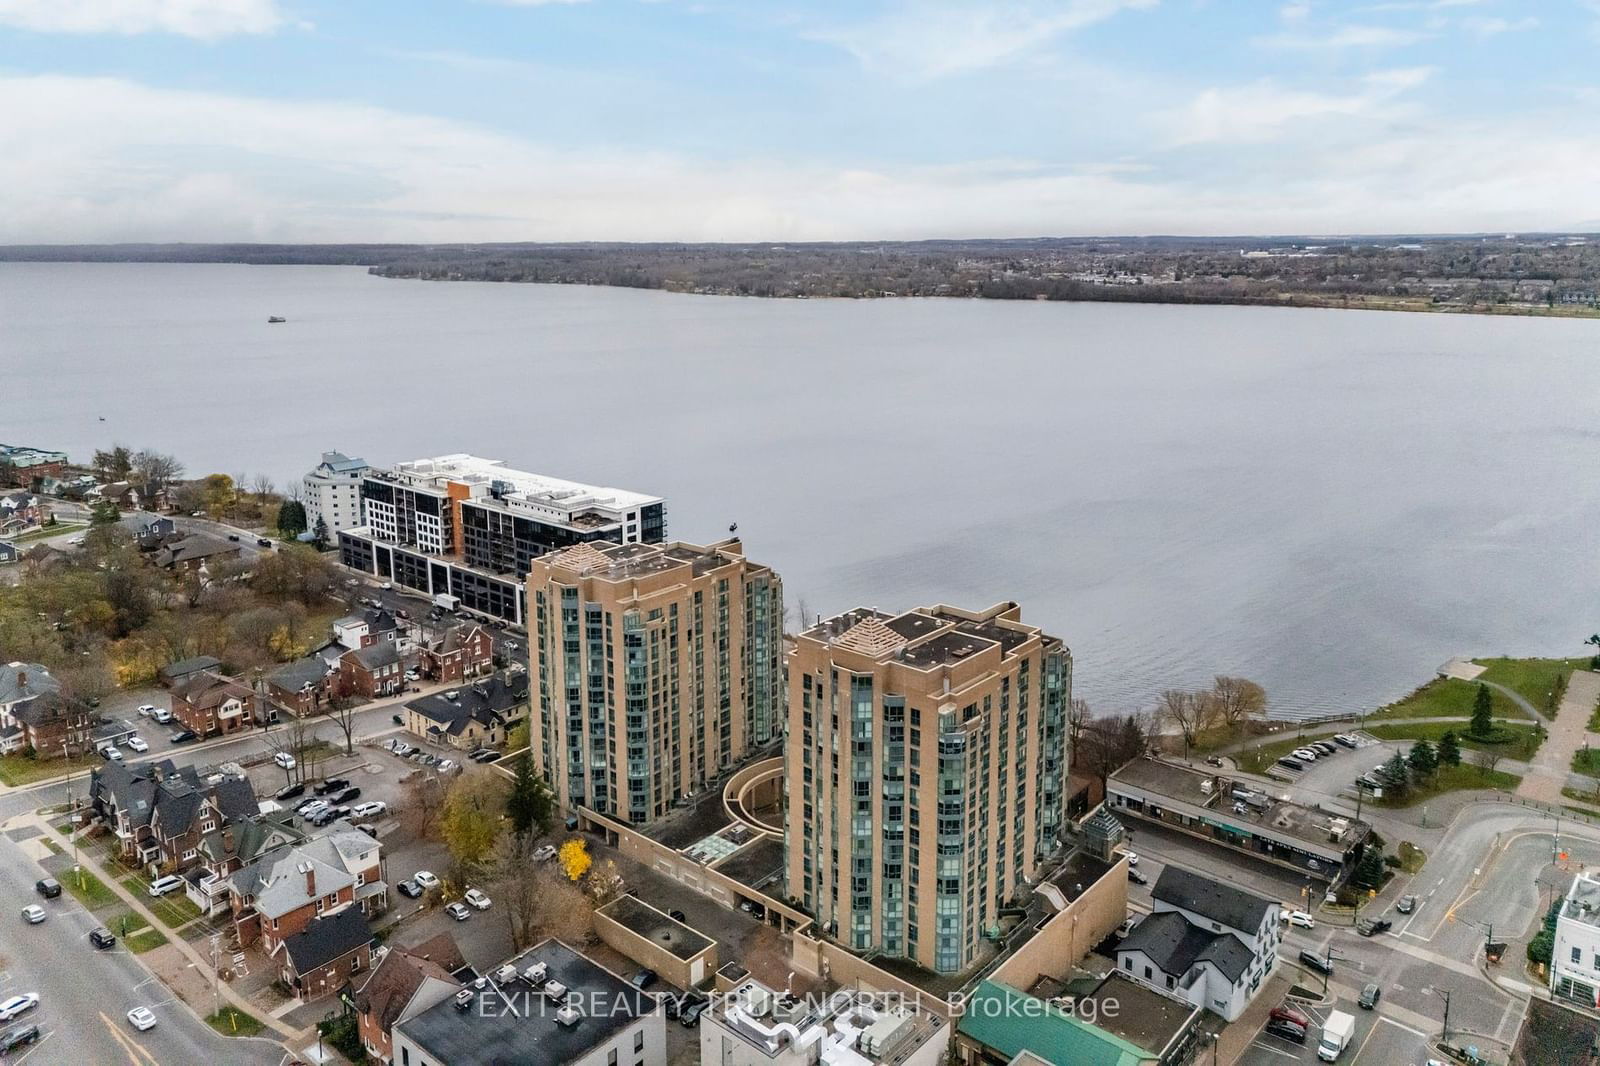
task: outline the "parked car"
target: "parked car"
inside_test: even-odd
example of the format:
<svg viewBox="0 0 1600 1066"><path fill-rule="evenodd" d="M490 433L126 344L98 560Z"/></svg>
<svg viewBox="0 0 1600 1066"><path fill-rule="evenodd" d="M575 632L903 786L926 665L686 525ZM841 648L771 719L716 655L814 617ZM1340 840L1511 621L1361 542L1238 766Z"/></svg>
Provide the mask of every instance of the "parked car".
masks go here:
<svg viewBox="0 0 1600 1066"><path fill-rule="evenodd" d="M413 879L406 879L399 882L396 887L400 894L411 899L419 898L422 894L423 890L421 886Z"/></svg>
<svg viewBox="0 0 1600 1066"><path fill-rule="evenodd" d="M1129 850L1126 854L1128 863L1130 867L1138 866L1139 856L1135 853Z"/></svg>
<svg viewBox="0 0 1600 1066"><path fill-rule="evenodd" d="M378 837L378 830L376 826L371 823L365 822L354 823L354 828L362 832L375 839Z"/></svg>
<svg viewBox="0 0 1600 1066"><path fill-rule="evenodd" d="M413 880L424 889L431 889L439 887L440 881L438 877L431 872L426 870L419 870L413 876Z"/></svg>
<svg viewBox="0 0 1600 1066"><path fill-rule="evenodd" d="M404 724L403 718L398 714L390 716L394 725L400 726Z"/></svg>
<svg viewBox="0 0 1600 1066"><path fill-rule="evenodd" d="M1327 957L1308 950L1302 950L1299 954L1299 961L1307 967L1325 975L1331 975L1333 971L1333 965Z"/></svg>
<svg viewBox="0 0 1600 1066"><path fill-rule="evenodd" d="M274 799L281 802L303 796L306 785L302 782L285 786L274 794Z"/></svg>
<svg viewBox="0 0 1600 1066"><path fill-rule="evenodd" d="M1318 757L1318 753L1310 748L1303 747L1294 750L1291 754L1296 758L1306 762L1314 762Z"/></svg>
<svg viewBox="0 0 1600 1066"><path fill-rule="evenodd" d="M47 917L47 913L43 908L36 904L25 906L20 913L24 920L31 924L39 924L45 921Z"/></svg>
<svg viewBox="0 0 1600 1066"><path fill-rule="evenodd" d="M1218 756L1213 755L1206 757L1205 761L1207 765L1220 768L1224 766L1224 761Z"/></svg>
<svg viewBox="0 0 1600 1066"><path fill-rule="evenodd" d="M653 969L644 968L639 970L631 976L630 982L636 989L643 990L654 984L658 979L658 975Z"/></svg>
<svg viewBox="0 0 1600 1066"><path fill-rule="evenodd" d="M1417 904L1417 896L1408 894L1400 897L1396 904L1395 910L1399 913L1405 914L1409 914L1413 912Z"/></svg>
<svg viewBox="0 0 1600 1066"><path fill-rule="evenodd" d="M490 750L478 761L485 764L496 762L503 757L502 753L498 751Z"/></svg>
<svg viewBox="0 0 1600 1066"><path fill-rule="evenodd" d="M1138 922L1138 918L1134 916L1128 916L1117 928L1115 933L1118 938L1124 938L1129 935Z"/></svg>
<svg viewBox="0 0 1600 1066"><path fill-rule="evenodd" d="M11 996L0 1003L0 1022L10 1022L22 1014L38 1006L39 1002L39 997L37 993L30 992Z"/></svg>
<svg viewBox="0 0 1600 1066"><path fill-rule="evenodd" d="M1358 1003L1361 1008L1371 1010L1375 1008L1381 997L1381 987L1375 982L1366 984L1363 988Z"/></svg>
<svg viewBox="0 0 1600 1066"><path fill-rule="evenodd" d="M272 541L266 538L257 538L257 546L264 548L272 548Z"/></svg>
<svg viewBox="0 0 1600 1066"><path fill-rule="evenodd" d="M1334 737L1335 742L1347 748L1352 749L1356 748L1360 745L1357 740L1348 734L1341 734Z"/></svg>
<svg viewBox="0 0 1600 1066"><path fill-rule="evenodd" d="M1269 1015L1270 1019L1286 1021L1302 1027L1309 1027L1310 1020L1307 1014L1296 1008L1284 1004L1272 1009Z"/></svg>
<svg viewBox="0 0 1600 1066"><path fill-rule="evenodd" d="M103 927L97 927L88 934L88 939L98 949L108 949L116 945L116 937Z"/></svg>
<svg viewBox="0 0 1600 1066"><path fill-rule="evenodd" d="M1295 771L1299 771L1304 769L1304 763L1291 757L1282 757L1277 760L1277 764L1287 769Z"/></svg>
<svg viewBox="0 0 1600 1066"><path fill-rule="evenodd" d="M191 730L185 729L171 735L170 742L175 745L191 742L197 739L198 734Z"/></svg>
<svg viewBox="0 0 1600 1066"><path fill-rule="evenodd" d="M36 1023L11 1028L0 1034L0 1054L6 1054L19 1047L34 1043L41 1037L41 1029Z"/></svg>
<svg viewBox="0 0 1600 1066"><path fill-rule="evenodd" d="M58 881L50 876L37 880L35 887L37 893L46 898L53 899L59 897L62 893L62 887Z"/></svg>
<svg viewBox="0 0 1600 1066"><path fill-rule="evenodd" d="M475 888L469 888L464 894L464 900L475 909L482 911L490 908L491 904L490 898L480 890Z"/></svg>
<svg viewBox="0 0 1600 1066"><path fill-rule="evenodd" d="M1309 914L1302 911L1282 911L1281 920L1295 927L1310 929L1315 928L1315 919Z"/></svg>
<svg viewBox="0 0 1600 1066"><path fill-rule="evenodd" d="M108 744L100 749L101 756L108 761L119 762L123 760L123 755L115 746Z"/></svg>
<svg viewBox="0 0 1600 1066"><path fill-rule="evenodd" d="M436 766L436 770L440 773L450 773L458 769L459 765L453 760L447 758L439 760Z"/></svg>
<svg viewBox="0 0 1600 1066"><path fill-rule="evenodd" d="M692 1028L697 1025L700 1017L709 1004L709 1000L701 999L696 999L685 1004L679 1011L679 1021L682 1026Z"/></svg>
<svg viewBox="0 0 1600 1066"><path fill-rule="evenodd" d="M1265 1028L1265 1032L1269 1035L1285 1039L1297 1044L1305 1044L1308 1030L1306 1026L1299 1025L1290 1021L1270 1019Z"/></svg>
<svg viewBox="0 0 1600 1066"><path fill-rule="evenodd" d="M128 1012L127 1017L130 1023L139 1031L147 1031L155 1027L157 1020L152 1011L146 1007L136 1007Z"/></svg>
<svg viewBox="0 0 1600 1066"><path fill-rule="evenodd" d="M148 743L136 734L129 737L125 742L126 746L132 751L139 753L143 753L149 750Z"/></svg>
<svg viewBox="0 0 1600 1066"><path fill-rule="evenodd" d="M362 790L358 787L347 787L332 797L332 802L336 804L347 804L359 798Z"/></svg>
<svg viewBox="0 0 1600 1066"><path fill-rule="evenodd" d="M1149 878L1144 874L1136 869L1129 867L1127 871L1127 876L1129 881L1135 884L1143 886L1149 884Z"/></svg>
<svg viewBox="0 0 1600 1066"><path fill-rule="evenodd" d="M138 715L142 717L147 717L153 714L156 710L155 705L146 704L138 706Z"/></svg>
<svg viewBox="0 0 1600 1066"><path fill-rule="evenodd" d="M169 723L174 719L171 711L164 708L157 708L151 712L152 719L159 724L165 724Z"/></svg>
<svg viewBox="0 0 1600 1066"><path fill-rule="evenodd" d="M324 781L314 787L313 791L318 795L324 796L330 793L337 792L349 787L349 780L344 778L332 778Z"/></svg>
<svg viewBox="0 0 1600 1066"><path fill-rule="evenodd" d="M470 912L465 905L459 902L453 902L445 907L446 913L456 921L466 921L470 916Z"/></svg>
<svg viewBox="0 0 1600 1066"><path fill-rule="evenodd" d="M557 849L552 845L547 844L541 846L534 851L532 855L533 862L545 862L554 859L557 853Z"/></svg>
<svg viewBox="0 0 1600 1066"><path fill-rule="evenodd" d="M368 801L354 805L351 812L358 817L365 818L376 817L386 813L387 807L383 801Z"/></svg>
<svg viewBox="0 0 1600 1066"><path fill-rule="evenodd" d="M148 889L148 894L152 897L160 897L176 891L184 886L185 882L181 876L175 875L167 875L153 880Z"/></svg>
<svg viewBox="0 0 1600 1066"><path fill-rule="evenodd" d="M291 770L295 768L297 764L294 756L287 752L280 751L274 754L273 761L277 766L286 770Z"/></svg>

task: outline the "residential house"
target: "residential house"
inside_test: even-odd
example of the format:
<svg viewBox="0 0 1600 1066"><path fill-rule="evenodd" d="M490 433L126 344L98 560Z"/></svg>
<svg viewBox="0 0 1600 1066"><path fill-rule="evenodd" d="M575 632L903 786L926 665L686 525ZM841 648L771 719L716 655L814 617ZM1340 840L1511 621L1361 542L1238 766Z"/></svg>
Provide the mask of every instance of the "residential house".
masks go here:
<svg viewBox="0 0 1600 1066"><path fill-rule="evenodd" d="M237 556L240 552L240 545L208 534L193 533L174 539L169 540L151 554L151 558L156 565L169 570L199 571L211 562Z"/></svg>
<svg viewBox="0 0 1600 1066"><path fill-rule="evenodd" d="M493 672L493 638L488 630L476 624L453 625L437 636L423 639L419 645L418 669L422 676L444 683L456 682Z"/></svg>
<svg viewBox="0 0 1600 1066"><path fill-rule="evenodd" d="M199 845L199 864L186 874L189 896L208 916L229 910L231 893L231 874L275 848L304 843L309 837L295 812L279 810L229 822L204 835Z"/></svg>
<svg viewBox="0 0 1600 1066"><path fill-rule="evenodd" d="M449 933L440 934L411 948L391 947L365 978L352 984L349 1000L357 1013L358 1034L368 1055L384 1064L392 1063L392 1028L458 992L464 986L457 974L465 970L466 964L459 948Z"/></svg>
<svg viewBox="0 0 1600 1066"><path fill-rule="evenodd" d="M379 608L370 608L335 620L333 624L334 639L346 649L355 650L382 642L395 642L401 644L403 651L411 651L415 643L414 629L411 625L385 609Z"/></svg>
<svg viewBox="0 0 1600 1066"><path fill-rule="evenodd" d="M0 564L7 564L17 562L21 556L19 551L16 546L8 541L0 540Z"/></svg>
<svg viewBox="0 0 1600 1066"><path fill-rule="evenodd" d="M209 672L221 672L222 661L212 656L198 656L173 662L162 668L158 675L162 685L169 689L196 676Z"/></svg>
<svg viewBox="0 0 1600 1066"><path fill-rule="evenodd" d="M339 991L358 975L371 968L373 934L366 918L358 908L348 908L313 918L300 932L284 937L271 954L278 967L279 978L302 1000L315 999Z"/></svg>
<svg viewBox="0 0 1600 1066"><path fill-rule="evenodd" d="M264 954L275 955L283 940L304 930L314 918L353 907L369 917L387 909L387 886L379 841L340 818L323 834L300 843L274 848L232 874L231 910L237 938L241 945L259 944Z"/></svg>
<svg viewBox="0 0 1600 1066"><path fill-rule="evenodd" d="M142 498L140 492L127 481L119 481L99 486L91 495L100 500L112 502L121 511L132 511L140 509Z"/></svg>
<svg viewBox="0 0 1600 1066"><path fill-rule="evenodd" d="M274 703L300 718L320 712L334 693L337 671L330 668L327 660L316 654L312 654L279 667L265 675L267 695Z"/></svg>
<svg viewBox="0 0 1600 1066"><path fill-rule="evenodd" d="M46 515L39 496L26 492L17 492L8 494L0 494L0 532L15 533L42 525Z"/></svg>
<svg viewBox="0 0 1600 1066"><path fill-rule="evenodd" d="M401 651L396 643L385 641L346 652L340 657L339 688L342 695L371 699L396 694L402 690L404 683L404 665Z"/></svg>
<svg viewBox="0 0 1600 1066"><path fill-rule="evenodd" d="M1273 968L1280 937L1281 904L1173 865L1164 868L1152 892L1152 910L1116 948L1118 968L1124 977L1217 1014L1231 1022L1239 1017Z"/></svg>
<svg viewBox="0 0 1600 1066"><path fill-rule="evenodd" d="M193 767L178 767L169 759L134 765L112 762L91 771L89 803L92 814L110 828L119 841L121 857L128 862L142 864L158 875L182 871L200 863L203 838L259 813L259 805L248 779L225 774L216 781L204 780Z"/></svg>
<svg viewBox="0 0 1600 1066"><path fill-rule="evenodd" d="M8 754L33 750L39 758L53 758L68 754L81 754L89 748L94 720L93 713L84 705L63 695L58 681L42 665L15 661L0 666L0 753Z"/></svg>
<svg viewBox="0 0 1600 1066"><path fill-rule="evenodd" d="M418 698L407 703L405 719L408 731L420 738L467 751L506 744L508 731L527 717L529 710L528 674L517 670L466 684L458 688Z"/></svg>
<svg viewBox="0 0 1600 1066"><path fill-rule="evenodd" d="M185 727L201 736L226 735L250 729L254 722L253 708L256 695L252 689L241 683L207 670L172 687L172 709L175 716Z"/></svg>

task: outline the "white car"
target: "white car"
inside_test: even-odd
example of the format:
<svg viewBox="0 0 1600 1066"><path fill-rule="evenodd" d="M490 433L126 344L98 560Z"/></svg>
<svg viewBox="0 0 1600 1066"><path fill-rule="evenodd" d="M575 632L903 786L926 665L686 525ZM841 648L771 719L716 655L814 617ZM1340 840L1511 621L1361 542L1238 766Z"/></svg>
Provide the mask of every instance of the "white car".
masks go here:
<svg viewBox="0 0 1600 1066"><path fill-rule="evenodd" d="M1308 913L1301 911L1286 911L1282 913L1282 920L1293 926L1309 929L1315 928L1314 918Z"/></svg>
<svg viewBox="0 0 1600 1066"><path fill-rule="evenodd" d="M287 770L295 769L296 763L294 756L286 752L279 751L274 755L273 760L276 765Z"/></svg>
<svg viewBox="0 0 1600 1066"><path fill-rule="evenodd" d="M145 704L138 707L138 714L142 717L147 717L153 714L157 708L153 705Z"/></svg>
<svg viewBox="0 0 1600 1066"><path fill-rule="evenodd" d="M119 762L123 760L123 755L116 747L108 744L101 749L100 753L107 761Z"/></svg>
<svg viewBox="0 0 1600 1066"><path fill-rule="evenodd" d="M173 719L172 713L168 710L164 708L157 708L152 711L151 716L156 723L165 724L170 723Z"/></svg>
<svg viewBox="0 0 1600 1066"><path fill-rule="evenodd" d="M480 890L471 887L464 894L464 900L474 908L481 911L489 909L491 905L490 898Z"/></svg>
<svg viewBox="0 0 1600 1066"><path fill-rule="evenodd" d="M352 813L358 817L365 818L375 817L384 814L387 808L383 801L369 801L355 805L352 809Z"/></svg>
<svg viewBox="0 0 1600 1066"><path fill-rule="evenodd" d="M185 883L184 878L176 875L167 875L153 880L148 889L148 894L152 897L160 897L182 888Z"/></svg>
<svg viewBox="0 0 1600 1066"><path fill-rule="evenodd" d="M440 884L439 878L431 872L426 870L422 870L416 872L413 876L412 880L425 889L430 889L437 888Z"/></svg>
<svg viewBox="0 0 1600 1066"><path fill-rule="evenodd" d="M1304 748L1295 750L1292 754L1296 758L1308 762L1315 761L1318 757L1318 753L1310 749Z"/></svg>
<svg viewBox="0 0 1600 1066"><path fill-rule="evenodd" d="M536 862L546 862L554 859L557 853L557 849L552 845L547 844L539 847L533 852L532 859Z"/></svg>
<svg viewBox="0 0 1600 1066"><path fill-rule="evenodd" d="M37 1006L39 1002L39 994L31 992L10 997L0 1004L0 1022L7 1022L12 1020L29 1010Z"/></svg>
<svg viewBox="0 0 1600 1066"><path fill-rule="evenodd" d="M39 924L45 921L47 917L47 912L40 906L35 904L24 907L21 912L22 917L30 924Z"/></svg>
<svg viewBox="0 0 1600 1066"><path fill-rule="evenodd" d="M447 758L439 761L436 765L437 772L442 773L449 773L454 771L458 768L458 764L453 760Z"/></svg>
<svg viewBox="0 0 1600 1066"><path fill-rule="evenodd" d="M1130 867L1139 865L1139 856L1135 853L1128 851L1126 853L1128 864Z"/></svg>
<svg viewBox="0 0 1600 1066"><path fill-rule="evenodd" d="M127 748L137 753L143 753L149 750L148 744L139 736L136 734L129 737L125 742Z"/></svg>
<svg viewBox="0 0 1600 1066"><path fill-rule="evenodd" d="M464 921L468 919L470 915L470 911L460 902L453 902L446 906L445 910L455 921Z"/></svg>
<svg viewBox="0 0 1600 1066"><path fill-rule="evenodd" d="M145 1007L136 1007L128 1012L127 1017L130 1023L138 1030L142 1032L154 1028L157 1023L157 1019L151 1010Z"/></svg>

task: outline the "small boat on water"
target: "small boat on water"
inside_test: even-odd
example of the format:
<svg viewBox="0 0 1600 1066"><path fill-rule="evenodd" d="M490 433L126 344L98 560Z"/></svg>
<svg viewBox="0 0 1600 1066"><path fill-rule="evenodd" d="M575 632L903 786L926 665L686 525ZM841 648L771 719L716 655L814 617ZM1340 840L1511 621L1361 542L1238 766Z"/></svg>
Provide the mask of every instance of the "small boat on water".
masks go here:
<svg viewBox="0 0 1600 1066"><path fill-rule="evenodd" d="M286 318L279 316L269 316L268 321L269 324L286 323Z"/></svg>

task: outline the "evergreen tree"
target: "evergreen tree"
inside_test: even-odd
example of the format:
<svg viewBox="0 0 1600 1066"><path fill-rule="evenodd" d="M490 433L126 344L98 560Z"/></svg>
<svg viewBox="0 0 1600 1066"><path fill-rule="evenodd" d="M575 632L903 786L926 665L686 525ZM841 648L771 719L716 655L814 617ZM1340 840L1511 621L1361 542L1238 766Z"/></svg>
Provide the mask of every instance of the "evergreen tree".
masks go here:
<svg viewBox="0 0 1600 1066"><path fill-rule="evenodd" d="M293 538L307 530L307 515L303 504L295 500L286 500L280 506L276 522L276 527L284 538Z"/></svg>
<svg viewBox="0 0 1600 1066"><path fill-rule="evenodd" d="M534 774L531 753L525 751L518 760L512 790L507 799L507 811L517 834L524 835L537 826L541 832L548 832L553 822L553 807L548 789Z"/></svg>
<svg viewBox="0 0 1600 1066"><path fill-rule="evenodd" d="M1447 731L1440 737L1437 747L1436 755L1439 766L1458 767L1461 762L1461 751L1457 737L1453 731Z"/></svg>
<svg viewBox="0 0 1600 1066"><path fill-rule="evenodd" d="M1378 888L1383 881L1384 871L1381 849L1369 845L1364 851L1352 875L1352 880L1358 885L1371 888Z"/></svg>
<svg viewBox="0 0 1600 1066"><path fill-rule="evenodd" d="M1387 792L1397 797L1405 795L1409 784L1409 770L1404 756L1397 752L1377 772Z"/></svg>
<svg viewBox="0 0 1600 1066"><path fill-rule="evenodd" d="M1493 732L1492 698L1488 687L1480 682L1477 687L1468 734L1477 737L1489 737Z"/></svg>
<svg viewBox="0 0 1600 1066"><path fill-rule="evenodd" d="M1426 739L1419 739L1412 747L1407 760L1413 773L1419 780L1427 778L1433 774L1438 764L1436 754L1432 746Z"/></svg>
<svg viewBox="0 0 1600 1066"><path fill-rule="evenodd" d="M90 510L90 520L92 526L102 526L113 525L119 522L120 515L116 505L112 501L101 499L92 504Z"/></svg>
<svg viewBox="0 0 1600 1066"><path fill-rule="evenodd" d="M319 515L313 528L313 545L320 551L326 550L329 542L329 531L323 516Z"/></svg>

